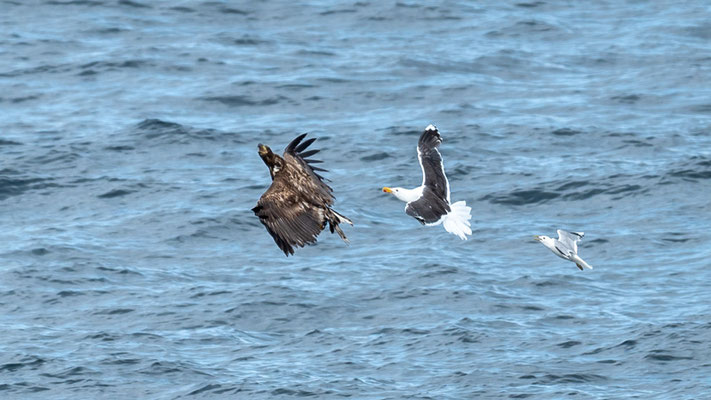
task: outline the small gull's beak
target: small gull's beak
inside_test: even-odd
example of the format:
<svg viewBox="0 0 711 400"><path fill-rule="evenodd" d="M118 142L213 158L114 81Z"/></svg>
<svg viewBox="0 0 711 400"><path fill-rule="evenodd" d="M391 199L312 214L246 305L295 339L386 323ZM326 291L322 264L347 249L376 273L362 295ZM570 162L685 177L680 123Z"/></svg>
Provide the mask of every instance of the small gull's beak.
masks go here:
<svg viewBox="0 0 711 400"><path fill-rule="evenodd" d="M539 235L534 235L534 239L538 241L542 240L541 239Z"/></svg>
<svg viewBox="0 0 711 400"><path fill-rule="evenodd" d="M392 193L392 189L388 187L383 187L382 191L388 193Z"/></svg>

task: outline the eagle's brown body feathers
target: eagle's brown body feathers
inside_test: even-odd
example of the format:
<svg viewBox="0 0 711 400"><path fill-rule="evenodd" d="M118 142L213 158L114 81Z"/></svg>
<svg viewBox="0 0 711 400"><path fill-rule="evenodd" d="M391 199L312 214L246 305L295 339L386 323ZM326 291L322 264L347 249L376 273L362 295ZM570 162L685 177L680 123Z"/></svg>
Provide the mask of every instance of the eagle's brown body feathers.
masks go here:
<svg viewBox="0 0 711 400"><path fill-rule="evenodd" d="M326 171L312 165L322 161L306 159L320 150L304 151L316 139L314 138L301 142L307 134L302 134L293 140L286 148L283 157L273 153L269 147L259 144L259 154L269 169L273 182L266 192L262 195L253 211L260 219L279 247L287 256L294 253L294 246L302 247L307 244L314 244L318 235L328 224L332 233L336 232L347 243L347 238L339 226L342 221L353 225L350 220L330 208L334 201L332 190L316 171Z"/></svg>

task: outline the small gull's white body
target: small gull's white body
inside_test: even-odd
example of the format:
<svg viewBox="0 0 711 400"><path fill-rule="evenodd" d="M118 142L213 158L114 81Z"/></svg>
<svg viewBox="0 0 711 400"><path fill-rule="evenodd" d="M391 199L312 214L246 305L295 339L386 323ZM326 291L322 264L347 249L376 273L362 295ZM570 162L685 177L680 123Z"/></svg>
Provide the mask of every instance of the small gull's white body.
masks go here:
<svg viewBox="0 0 711 400"><path fill-rule="evenodd" d="M407 203L405 209L406 213L424 224L429 226L442 224L446 231L456 235L463 240L467 240L467 236L472 234L470 226L471 208L466 206L466 202L460 201L451 204L449 183L446 177L441 156L438 149L442 139L435 125L428 125L419 140L417 150L418 158L423 174L423 181L421 186L413 189L408 189L397 187L392 188L384 187L382 191L393 194L398 199Z"/></svg>
<svg viewBox="0 0 711 400"><path fill-rule="evenodd" d="M543 235L539 236L537 235L533 237L540 242L560 258L574 262L579 269L583 271L583 268L593 269L594 268L578 256L577 244L584 236L584 232L569 232L562 230L557 230L558 235L558 239L551 238Z"/></svg>

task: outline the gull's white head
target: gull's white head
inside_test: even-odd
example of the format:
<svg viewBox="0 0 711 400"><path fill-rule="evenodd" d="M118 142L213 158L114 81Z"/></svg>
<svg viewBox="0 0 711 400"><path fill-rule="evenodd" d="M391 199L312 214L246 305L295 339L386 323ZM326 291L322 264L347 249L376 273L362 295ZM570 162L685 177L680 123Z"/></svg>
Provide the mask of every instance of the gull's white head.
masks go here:
<svg viewBox="0 0 711 400"><path fill-rule="evenodd" d="M386 193L390 193L400 200L406 202L410 202L415 200L420 197L416 189L412 190L399 187L392 187L394 188L387 187L383 187L382 191Z"/></svg>
<svg viewBox="0 0 711 400"><path fill-rule="evenodd" d="M383 187L382 190L383 192L392 194L399 199L403 200L399 197L401 196L403 192L403 188L397 187L389 188L391 187Z"/></svg>
<svg viewBox="0 0 711 400"><path fill-rule="evenodd" d="M553 238L543 235L534 235L534 239L540 242L547 247L552 249L555 246Z"/></svg>

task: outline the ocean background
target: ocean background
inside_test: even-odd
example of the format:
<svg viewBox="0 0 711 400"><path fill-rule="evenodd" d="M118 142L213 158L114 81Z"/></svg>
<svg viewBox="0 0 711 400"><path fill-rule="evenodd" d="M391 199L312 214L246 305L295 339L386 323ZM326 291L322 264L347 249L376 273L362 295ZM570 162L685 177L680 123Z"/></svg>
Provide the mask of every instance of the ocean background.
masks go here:
<svg viewBox="0 0 711 400"><path fill-rule="evenodd" d="M446 1L439 3L407 1L293 1L0 0L0 399L340 399L700 399L711 395L711 10L707 1ZM305 131L314 136L337 199L334 208L356 222L344 228L351 245L324 231L316 244L286 258L250 210L271 181L256 149L261 141L280 153L290 140ZM422 181L415 150L418 136L429 123L437 125L444 139L441 147L454 201L466 200L473 213L471 238L465 242L437 227L425 228L403 212L404 204L379 190L384 186L416 187ZM554 236L558 228L586 232L579 254L595 268L581 272L532 239L535 234Z"/></svg>

